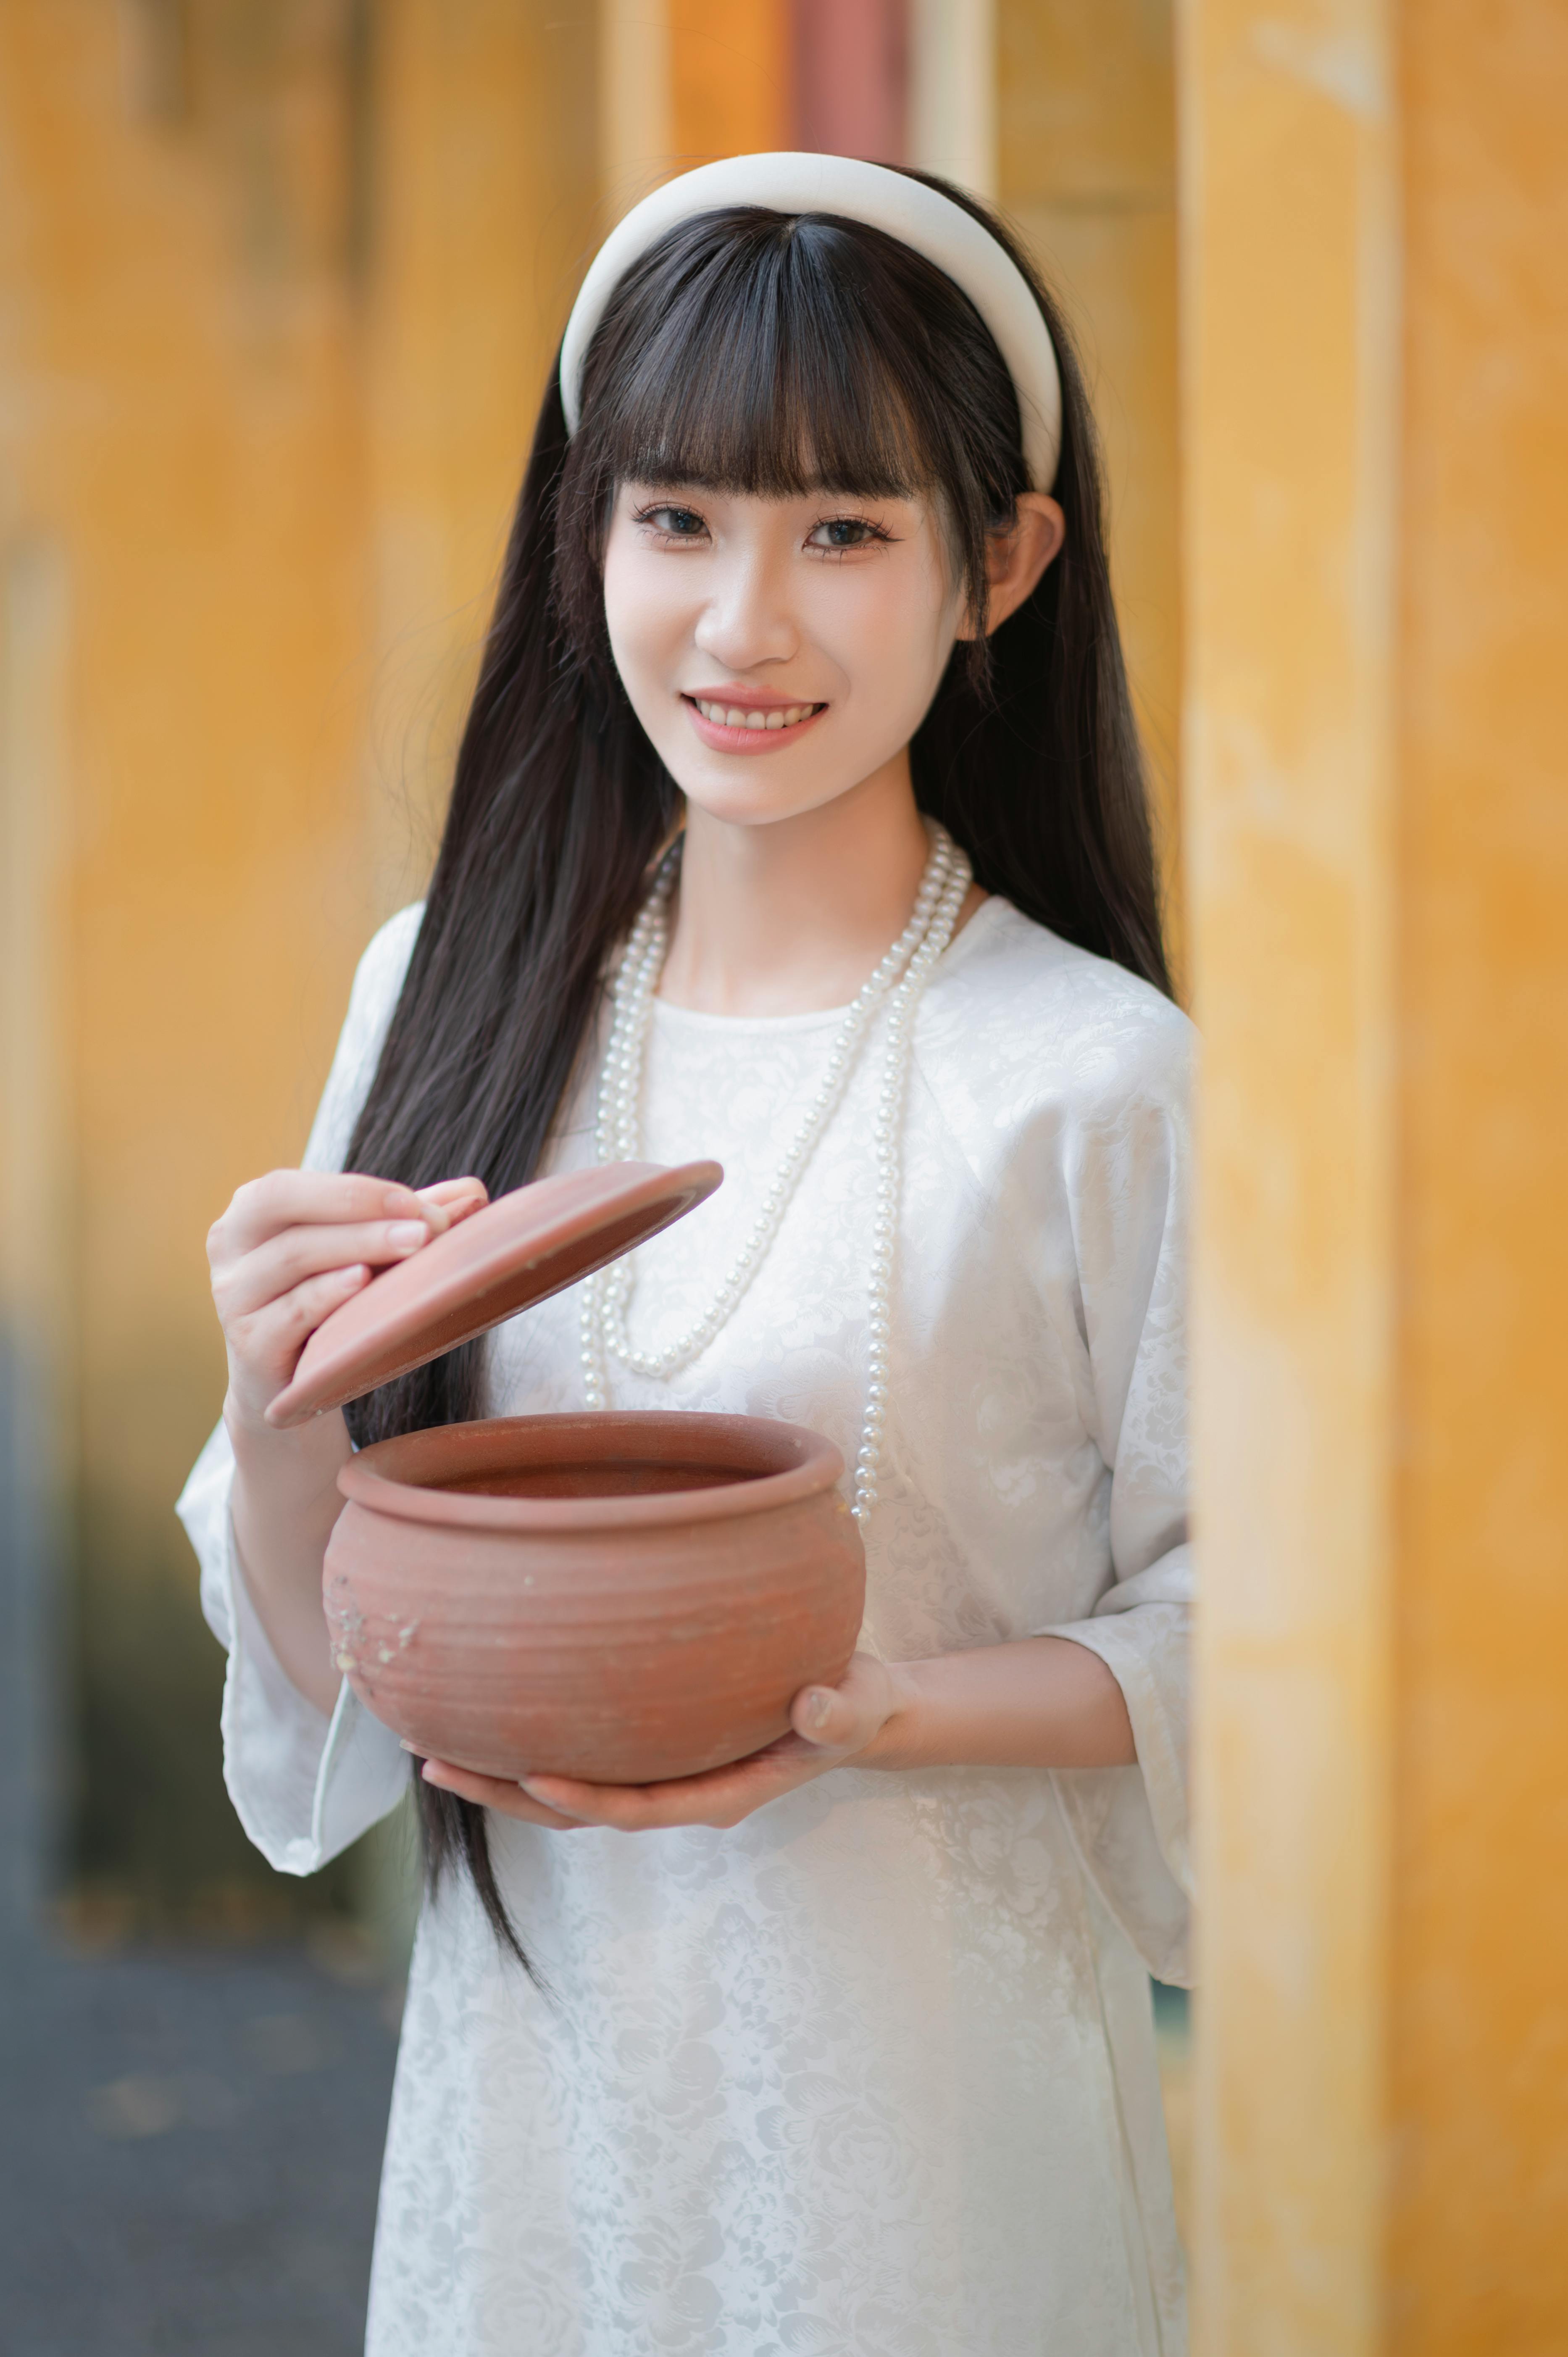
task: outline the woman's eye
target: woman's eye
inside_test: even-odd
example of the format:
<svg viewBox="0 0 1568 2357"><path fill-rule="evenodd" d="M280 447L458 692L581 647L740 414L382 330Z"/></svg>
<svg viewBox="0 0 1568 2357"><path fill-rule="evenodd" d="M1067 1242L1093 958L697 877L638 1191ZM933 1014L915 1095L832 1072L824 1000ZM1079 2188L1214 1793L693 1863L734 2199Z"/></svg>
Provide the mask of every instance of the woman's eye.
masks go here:
<svg viewBox="0 0 1568 2357"><path fill-rule="evenodd" d="M852 518L836 518L824 521L816 526L810 536L808 544L837 550L853 549L886 536L867 520Z"/></svg>
<svg viewBox="0 0 1568 2357"><path fill-rule="evenodd" d="M643 511L639 520L648 524L667 536L677 538L693 538L701 536L706 528L702 517L694 511L680 507L663 506Z"/></svg>

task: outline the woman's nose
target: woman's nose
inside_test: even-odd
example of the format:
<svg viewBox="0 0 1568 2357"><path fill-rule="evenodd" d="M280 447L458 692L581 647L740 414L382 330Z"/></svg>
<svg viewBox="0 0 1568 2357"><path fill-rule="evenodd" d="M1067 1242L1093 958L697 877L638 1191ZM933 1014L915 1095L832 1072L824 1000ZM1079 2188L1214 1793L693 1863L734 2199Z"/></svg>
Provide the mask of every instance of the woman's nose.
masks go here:
<svg viewBox="0 0 1568 2357"><path fill-rule="evenodd" d="M732 673L745 672L765 662L789 660L799 649L799 631L775 569L762 560L737 554L734 564L720 566L694 633L699 649Z"/></svg>

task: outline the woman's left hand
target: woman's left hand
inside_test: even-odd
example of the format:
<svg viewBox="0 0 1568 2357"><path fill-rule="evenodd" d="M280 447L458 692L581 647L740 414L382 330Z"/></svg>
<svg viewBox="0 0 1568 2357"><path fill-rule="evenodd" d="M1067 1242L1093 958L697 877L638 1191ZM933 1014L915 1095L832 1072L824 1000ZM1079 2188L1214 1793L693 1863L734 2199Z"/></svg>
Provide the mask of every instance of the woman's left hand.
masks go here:
<svg viewBox="0 0 1568 2357"><path fill-rule="evenodd" d="M806 1687L793 1699L790 1731L763 1750L701 1775L639 1786L609 1786L549 1775L531 1776L521 1784L475 1773L436 1760L425 1761L424 1781L510 1817L563 1831L595 1825L629 1832L687 1825L730 1828L760 1807L836 1767L855 1762L874 1745L903 1701L893 1669L872 1655L857 1652L838 1687Z"/></svg>

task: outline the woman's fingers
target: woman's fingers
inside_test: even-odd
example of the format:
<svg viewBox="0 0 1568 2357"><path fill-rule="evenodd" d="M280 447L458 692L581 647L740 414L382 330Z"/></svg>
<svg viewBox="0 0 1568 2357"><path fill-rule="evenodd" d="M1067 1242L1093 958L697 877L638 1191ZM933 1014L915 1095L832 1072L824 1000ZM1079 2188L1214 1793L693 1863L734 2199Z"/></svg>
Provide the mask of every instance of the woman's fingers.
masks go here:
<svg viewBox="0 0 1568 2357"><path fill-rule="evenodd" d="M291 1378L301 1350L309 1337L329 1315L365 1286L375 1272L365 1263L321 1272L246 1318L236 1320L229 1330L231 1354L267 1380L269 1391L281 1391Z"/></svg>
<svg viewBox="0 0 1568 2357"><path fill-rule="evenodd" d="M797 1737L811 1746L835 1750L852 1747L858 1731L861 1715L854 1700L839 1689L818 1686L805 1689L794 1698L790 1712L791 1727Z"/></svg>
<svg viewBox="0 0 1568 2357"><path fill-rule="evenodd" d="M769 1802L854 1758L885 1726L893 1707L892 1684L886 1666L871 1654L856 1653L838 1687L809 1686L794 1697L790 1731L758 1753L702 1775L640 1786L609 1786L547 1775L526 1778L522 1791L541 1804L575 1821L631 1833L694 1824L728 1828Z"/></svg>
<svg viewBox="0 0 1568 2357"><path fill-rule="evenodd" d="M843 1758L863 1749L883 1727L894 1708L895 1699L887 1666L871 1653L856 1652L838 1686L816 1684L800 1691L790 1706L791 1730L808 1745Z"/></svg>
<svg viewBox="0 0 1568 2357"><path fill-rule="evenodd" d="M424 1781L523 1823L536 1824L553 1830L569 1831L581 1829L580 1822L531 1798L516 1782L481 1775L437 1760L426 1760L422 1771Z"/></svg>
<svg viewBox="0 0 1568 2357"><path fill-rule="evenodd" d="M298 1226L418 1219L429 1227L433 1224L414 1190L393 1181L355 1174L279 1169L240 1187L227 1210L209 1232L209 1251L215 1268L241 1257L285 1230Z"/></svg>
<svg viewBox="0 0 1568 2357"><path fill-rule="evenodd" d="M423 1216L399 1220L293 1226L272 1237L213 1274L213 1297L224 1324L244 1319L319 1274L361 1263L379 1267L413 1255L430 1241L434 1230Z"/></svg>
<svg viewBox="0 0 1568 2357"><path fill-rule="evenodd" d="M704 1774L639 1786L611 1786L550 1775L530 1776L519 1786L431 1760L424 1770L427 1781L525 1822L565 1827L584 1824L634 1833L694 1824L727 1829L760 1807L854 1757L885 1724L893 1702L886 1667L870 1654L856 1654L838 1687L809 1686L794 1697L790 1731L759 1753Z"/></svg>
<svg viewBox="0 0 1568 2357"><path fill-rule="evenodd" d="M836 1762L804 1747L789 1748L789 1738L746 1760L701 1775L642 1786L607 1786L553 1777L529 1777L522 1789L528 1795L577 1821L627 1832L672 1828L682 1825L732 1826L769 1801L812 1780Z"/></svg>
<svg viewBox="0 0 1568 2357"><path fill-rule="evenodd" d="M587 1825L632 1833L693 1825L730 1828L758 1808L855 1757L886 1724L894 1705L892 1680L886 1666L871 1654L856 1653L838 1687L809 1686L794 1697L790 1731L758 1753L703 1774L639 1786L614 1786L549 1775L530 1776L519 1786L432 1761L424 1769L427 1781L525 1822Z"/></svg>
<svg viewBox="0 0 1568 2357"><path fill-rule="evenodd" d="M437 1233L484 1206L489 1198L482 1181L470 1176L448 1179L416 1191L395 1181L352 1173L277 1170L242 1187L209 1234L209 1250L214 1267L230 1263L293 1227L420 1220L430 1232Z"/></svg>
<svg viewBox="0 0 1568 2357"><path fill-rule="evenodd" d="M444 1226L454 1224L485 1206L489 1200L483 1181L474 1177L463 1177L440 1182L418 1190L420 1203L427 1209L433 1208L442 1214Z"/></svg>
<svg viewBox="0 0 1568 2357"><path fill-rule="evenodd" d="M540 1803L580 1821L625 1831L654 1830L691 1824L728 1828L764 1804L858 1755L886 1724L893 1706L892 1683L886 1666L871 1654L856 1653L838 1687L809 1686L794 1697L790 1731L761 1752L699 1776L642 1786L612 1787L551 1776L529 1777L522 1789Z"/></svg>
<svg viewBox="0 0 1568 2357"><path fill-rule="evenodd" d="M482 1182L469 1176L445 1180L420 1190L366 1174L278 1170L242 1187L208 1236L213 1295L229 1349L231 1412L271 1423L270 1406L294 1372L299 1351L317 1326L381 1268L415 1254L435 1235L480 1209L489 1199Z"/></svg>

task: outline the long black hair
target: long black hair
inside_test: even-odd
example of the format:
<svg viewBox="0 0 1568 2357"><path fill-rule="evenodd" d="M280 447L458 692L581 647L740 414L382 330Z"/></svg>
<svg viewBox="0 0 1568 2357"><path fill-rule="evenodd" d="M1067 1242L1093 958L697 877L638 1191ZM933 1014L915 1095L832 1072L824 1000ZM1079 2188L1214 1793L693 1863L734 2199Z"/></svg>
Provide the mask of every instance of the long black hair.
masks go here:
<svg viewBox="0 0 1568 2357"><path fill-rule="evenodd" d="M532 1178L594 1028L607 960L638 909L651 862L678 823L681 795L635 717L609 655L600 565L616 484L627 480L678 483L761 496L932 494L974 611L984 617L987 534L1010 521L1026 483L1017 393L993 339L967 296L933 264L883 231L839 217L734 207L690 220L666 234L625 275L588 350L580 429L568 442L557 377L545 395L510 534L424 918L374 1080L348 1148L348 1167L421 1186L456 1173L477 1173L495 1196ZM1062 382L1061 450L1054 493L1066 514L1065 545L1034 593L991 637L960 642L910 750L917 801L964 846L980 884L1062 936L1169 990L1143 768L1111 593L1096 437L1079 370L1059 311L1004 227L963 192L931 180L994 233L1032 285L1054 339ZM381 1389L349 1411L355 1438L365 1441L483 1414L481 1345L468 1344ZM499 1937L527 1965L493 1876L483 1811L420 1782L427 1875L466 1866Z"/></svg>

